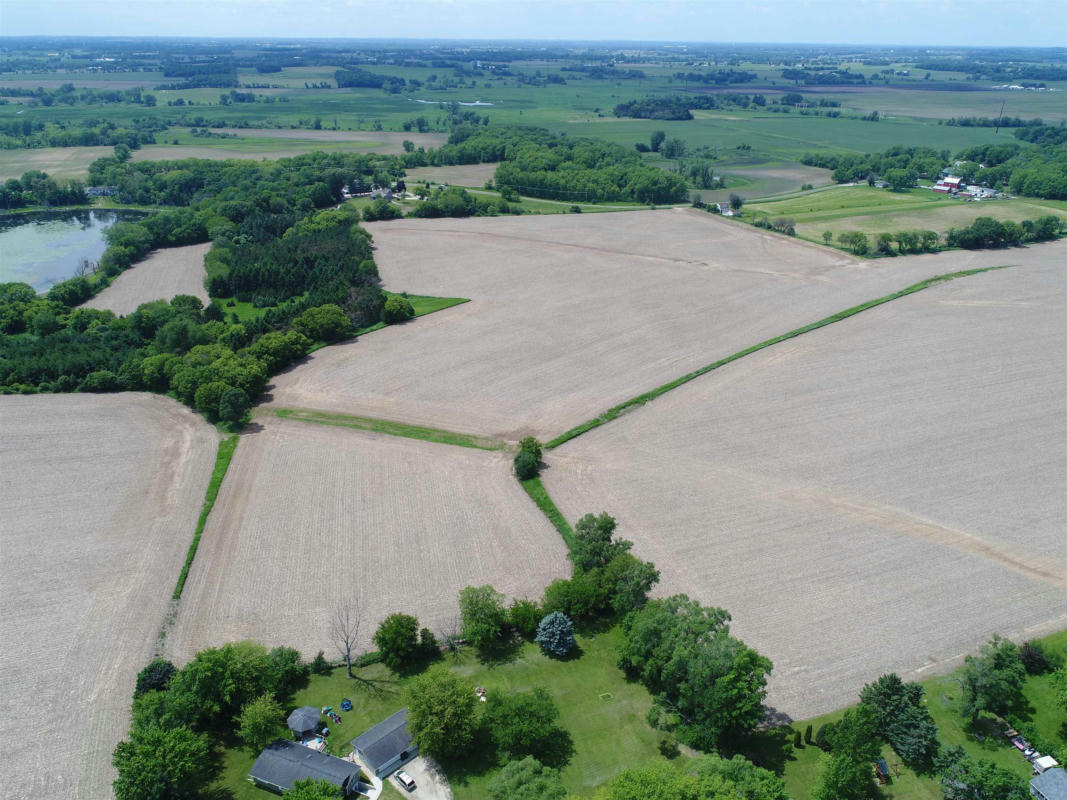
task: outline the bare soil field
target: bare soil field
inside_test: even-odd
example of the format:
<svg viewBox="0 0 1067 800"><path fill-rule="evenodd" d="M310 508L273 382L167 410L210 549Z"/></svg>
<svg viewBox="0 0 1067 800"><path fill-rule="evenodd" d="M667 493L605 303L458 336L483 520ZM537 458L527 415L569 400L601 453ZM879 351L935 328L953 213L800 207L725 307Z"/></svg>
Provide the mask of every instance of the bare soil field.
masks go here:
<svg viewBox="0 0 1067 800"><path fill-rule="evenodd" d="M243 435L210 517L185 588L176 626L168 637L168 651L182 662L202 648L249 637L271 646L290 645L312 658L320 649L337 658L329 634L330 618L339 599L354 602L361 612L360 647L367 647L379 621L392 612L411 613L435 632L457 615L457 594L464 586L489 583L512 597L538 597L550 580L570 574L563 541L512 476L510 455L273 418L263 420L263 429Z"/></svg>
<svg viewBox="0 0 1067 800"><path fill-rule="evenodd" d="M1031 248L1026 265L964 278L927 289L747 357L696 380L549 453L543 480L568 519L603 509L619 518L620 534L634 541L637 555L652 560L662 572L661 594L681 592L731 610L735 632L775 662L768 703L798 719L854 703L861 685L893 669L908 678L945 670L995 632L1015 637L1038 635L1067 626L1067 557L1063 546L1067 469L1067 350L1054 344L1067 336L1067 275L1062 244Z"/></svg>
<svg viewBox="0 0 1067 800"><path fill-rule="evenodd" d="M89 165L96 159L113 154L113 147L64 147L34 149L0 150L0 180L19 178L26 172L32 170L40 170L57 179L84 178L88 172Z"/></svg>
<svg viewBox="0 0 1067 800"><path fill-rule="evenodd" d="M4 606L0 619L0 708L6 753L0 764L0 785L6 798L98 800L111 795L111 751L127 731L130 701L137 672L152 658L157 636L196 524L216 455L217 436L213 428L176 402L160 396L130 393L118 395L48 395L0 398L0 465L0 594Z"/></svg>
<svg viewBox="0 0 1067 800"><path fill-rule="evenodd" d="M204 286L205 271L204 258L210 248L210 243L162 249L153 252L145 259L119 275L111 285L85 303L84 307L112 310L116 315L125 316L135 311L140 304L159 299L169 300L179 294L192 295L201 299L205 306L211 301Z"/></svg>
<svg viewBox="0 0 1067 800"><path fill-rule="evenodd" d="M758 342L955 267L953 260L901 259L866 261L687 209L612 214L399 221L370 224L386 289L471 298L472 302L349 343L322 349L274 381L273 405L322 409L511 439L532 433L545 440L631 397ZM992 263L1010 263L1017 255L1003 253Z"/></svg>
<svg viewBox="0 0 1067 800"><path fill-rule="evenodd" d="M418 182L428 181L432 184L445 184L465 187L482 188L487 181L493 178L498 163L484 163L482 164L460 165L436 167L424 167L407 170L406 182L410 186Z"/></svg>
<svg viewBox="0 0 1067 800"><path fill-rule="evenodd" d="M403 140L411 140L416 147L439 147L447 142L447 134L435 133L372 131L326 130L256 128L223 128L219 132L235 134L239 137L256 138L289 139L329 142L369 142L382 148L374 147L368 148L368 152L403 152L402 146Z"/></svg>

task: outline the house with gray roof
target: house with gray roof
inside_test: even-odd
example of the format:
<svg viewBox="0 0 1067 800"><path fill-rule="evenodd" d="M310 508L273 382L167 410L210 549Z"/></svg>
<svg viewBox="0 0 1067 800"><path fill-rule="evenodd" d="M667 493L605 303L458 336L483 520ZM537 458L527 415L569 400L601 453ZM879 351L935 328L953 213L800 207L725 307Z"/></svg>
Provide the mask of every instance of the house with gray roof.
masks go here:
<svg viewBox="0 0 1067 800"><path fill-rule="evenodd" d="M1031 780L1030 785L1030 791L1032 796L1041 800L1067 800L1067 771L1060 768L1053 768L1045 771Z"/></svg>
<svg viewBox="0 0 1067 800"><path fill-rule="evenodd" d="M287 720L288 727L295 735L301 738L315 733L321 719L320 709L306 706L295 709L289 716Z"/></svg>
<svg viewBox="0 0 1067 800"><path fill-rule="evenodd" d="M248 780L257 786L281 794L291 789L296 782L304 779L325 780L340 788L344 797L356 796L360 785L359 778L360 768L354 763L322 753L296 742L278 739L262 751L249 773Z"/></svg>
<svg viewBox="0 0 1067 800"><path fill-rule="evenodd" d="M359 736L351 742L357 756L368 769L373 770L376 776L385 777L416 756L418 752L418 746L414 744L408 731L407 723L408 709L404 708Z"/></svg>

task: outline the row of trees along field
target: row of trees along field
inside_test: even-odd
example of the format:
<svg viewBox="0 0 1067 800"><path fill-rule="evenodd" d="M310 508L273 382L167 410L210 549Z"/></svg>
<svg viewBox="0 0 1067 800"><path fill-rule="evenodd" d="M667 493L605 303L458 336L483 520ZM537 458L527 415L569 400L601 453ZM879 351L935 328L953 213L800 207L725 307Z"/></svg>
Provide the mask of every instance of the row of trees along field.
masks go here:
<svg viewBox="0 0 1067 800"><path fill-rule="evenodd" d="M870 176L885 176L891 171L901 171L908 177L910 186L920 177L935 178L946 168L967 182L1008 190L1017 194L1048 199L1067 199L1067 126L1031 125L1015 129L1014 136L1018 141L992 145L979 145L960 151L953 158L947 150L938 151L923 147L894 147L882 153L862 155L857 154L811 153L801 157L802 164L833 169L833 179L840 183L863 182Z"/></svg>

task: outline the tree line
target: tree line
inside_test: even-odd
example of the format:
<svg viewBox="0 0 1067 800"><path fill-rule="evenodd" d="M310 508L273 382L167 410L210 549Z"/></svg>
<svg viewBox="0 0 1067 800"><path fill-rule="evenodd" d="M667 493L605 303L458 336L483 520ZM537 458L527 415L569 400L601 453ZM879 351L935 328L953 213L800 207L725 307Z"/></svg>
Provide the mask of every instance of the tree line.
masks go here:
<svg viewBox="0 0 1067 800"><path fill-rule="evenodd" d="M972 147L961 151L954 157L946 150L936 151L930 148L896 146L877 154L809 153L800 158L803 164L833 169L833 179L839 183L861 182L872 176L884 175L888 169L903 169L914 179L921 177L935 178L946 168L968 182L1005 190L1017 194L1048 199L1067 199L1067 126L1027 125L1013 130L1014 138L1030 146L1013 143Z"/></svg>

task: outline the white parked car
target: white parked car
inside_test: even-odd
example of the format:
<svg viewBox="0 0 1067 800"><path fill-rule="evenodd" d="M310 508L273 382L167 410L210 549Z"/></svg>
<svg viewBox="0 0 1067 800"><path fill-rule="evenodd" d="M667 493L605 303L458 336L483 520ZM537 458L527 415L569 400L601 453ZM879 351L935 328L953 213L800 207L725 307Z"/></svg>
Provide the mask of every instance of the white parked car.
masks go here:
<svg viewBox="0 0 1067 800"><path fill-rule="evenodd" d="M400 786L409 792L414 790L416 786L414 779L409 774L402 770L400 770L394 775L395 779Z"/></svg>

